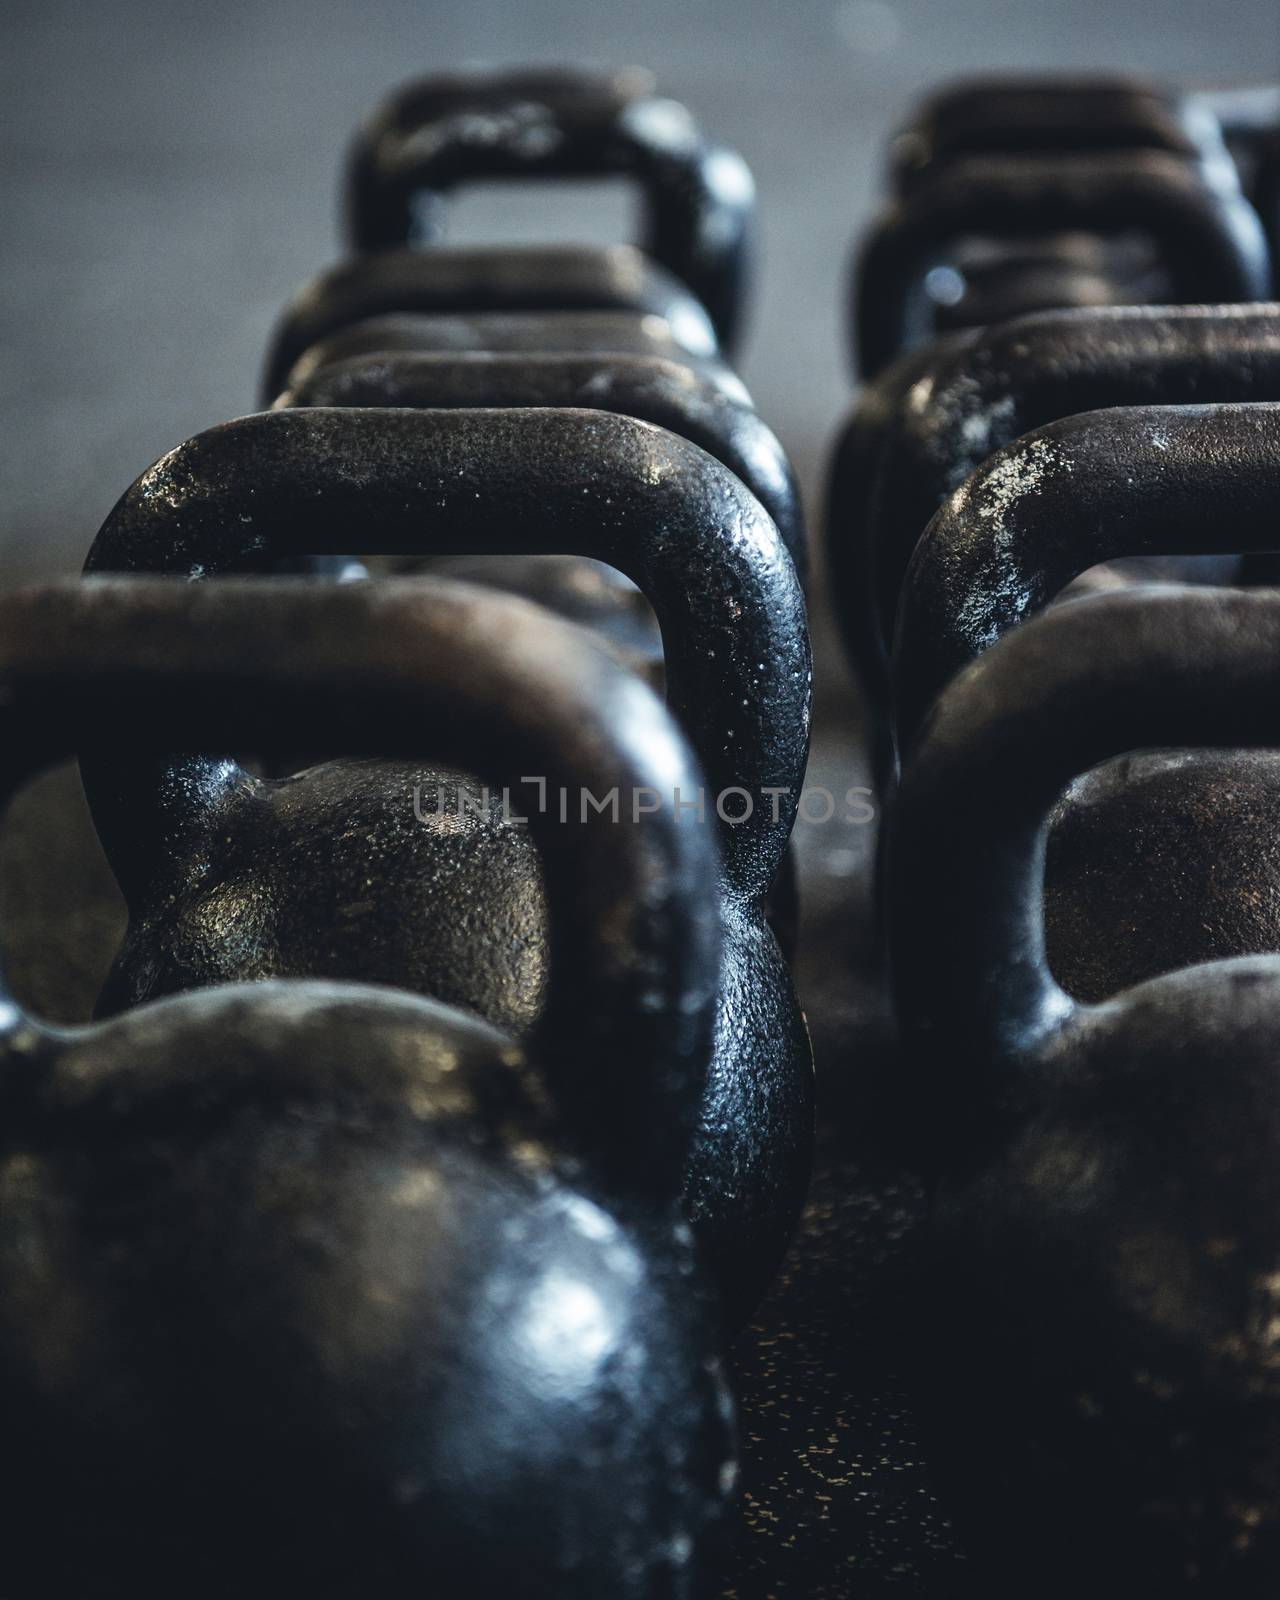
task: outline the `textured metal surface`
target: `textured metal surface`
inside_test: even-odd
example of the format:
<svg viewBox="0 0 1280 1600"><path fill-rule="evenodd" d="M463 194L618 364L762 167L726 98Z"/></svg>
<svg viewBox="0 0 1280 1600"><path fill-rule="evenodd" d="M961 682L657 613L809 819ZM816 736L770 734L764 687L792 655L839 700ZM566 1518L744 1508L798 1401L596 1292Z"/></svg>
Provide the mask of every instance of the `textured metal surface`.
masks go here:
<svg viewBox="0 0 1280 1600"><path fill-rule="evenodd" d="M636 418L680 435L715 457L739 477L768 511L803 581L808 560L803 517L794 476L777 437L746 400L730 392L721 383L671 358L614 355L600 356L482 352L461 356L383 353L319 368L307 381L281 395L277 406L360 406L480 408L521 407L591 408Z"/></svg>
<svg viewBox="0 0 1280 1600"><path fill-rule="evenodd" d="M833 473L831 541L865 542L878 614L866 622L882 640L890 637L904 574L919 538L940 506L986 458L1031 430L1079 413L1117 406L1224 403L1280 400L1280 304L1245 305L1114 308L1043 313L982 331L970 342L948 344L910 369L911 393L895 384L904 398L883 438L876 503L862 532L854 522L861 474L855 461L838 459ZM863 603L852 585L845 598L852 607Z"/></svg>
<svg viewBox="0 0 1280 1600"><path fill-rule="evenodd" d="M1201 962L1252 953L1280 952L1280 757L1275 752L1234 752L1226 755L1203 752L1148 752L1128 756L1076 781L1054 814L1046 856L1046 944L1050 966L1061 984L1075 997L1093 1002L1150 977Z"/></svg>
<svg viewBox="0 0 1280 1600"><path fill-rule="evenodd" d="M1119 407L1072 416L1033 431L989 457L941 507L916 546L900 599L893 665L893 699L901 744L908 745L933 699L956 670L1045 604L1078 573L1117 556L1270 552L1280 540L1280 402L1232 405Z"/></svg>
<svg viewBox="0 0 1280 1600"><path fill-rule="evenodd" d="M1273 1591L1280 1550L1280 1398L1275 1363L1280 1095L1275 1072L1280 958L1256 957L1177 971L1092 1008L1071 1002L1045 966L1041 921L1045 821L1056 796L1075 775L1114 755L1147 746L1272 747L1280 737L1274 688L1280 595L1188 590L1096 599L1052 611L1003 640L953 683L938 704L903 778L894 812L890 859L890 962L920 1097L922 1145L939 1180L938 1229L926 1304L949 1308L944 1336L921 1320L937 1419L949 1444L938 1464L975 1539L1026 1592L1070 1596L1104 1568L1121 1590L1256 1599Z"/></svg>
<svg viewBox="0 0 1280 1600"><path fill-rule="evenodd" d="M66 1034L5 1005L0 1324L6 1422L6 1585L13 1591L111 1596L164 1590L177 1562L203 1550L190 1592L222 1596L230 1584L335 1595L368 1584L381 1594L643 1596L693 1597L705 1584L734 1481L729 1399L715 1354L715 1323L674 1198L707 1072L718 986L716 867L708 831L669 807L637 824L531 815L555 910L546 1013L528 1051L467 1013L370 986L267 983L182 997ZM198 586L97 580L0 602L0 659L9 788L50 760L103 738L104 713L128 705L134 720L114 736L151 750L185 736L270 742L284 729L399 758L439 738L453 760L483 770L499 740L533 770L603 789L695 781L687 747L653 695L576 633L523 603L454 586L319 586L303 580Z"/></svg>
<svg viewBox="0 0 1280 1600"><path fill-rule="evenodd" d="M780 532L802 583L807 571L807 542L797 484L778 440L751 407L749 397L729 371L700 371L686 360L618 354L575 355L553 350L549 353L477 352L458 354L383 351L315 367L309 379L278 397L276 408L308 405L475 408L540 406L597 409L650 422L690 440L722 462L756 495ZM582 557L484 556L371 558L365 565L376 571L391 563L397 571L438 570L536 598L561 614L586 623L657 688L663 683L663 655L657 622L643 595L614 569ZM794 938L794 916L778 901L784 953ZM545 319L550 344L576 313L567 312Z"/></svg>
<svg viewBox="0 0 1280 1600"><path fill-rule="evenodd" d="M887 770L888 650L905 572L920 537L941 505L988 456L1033 429L1078 413L1118 405L1257 401L1280 399L1280 306L1267 304L1188 307L1131 307L1043 312L1002 325L936 340L901 358L862 392L837 442L828 485L826 540L833 594L847 647L873 707L882 774Z"/></svg>

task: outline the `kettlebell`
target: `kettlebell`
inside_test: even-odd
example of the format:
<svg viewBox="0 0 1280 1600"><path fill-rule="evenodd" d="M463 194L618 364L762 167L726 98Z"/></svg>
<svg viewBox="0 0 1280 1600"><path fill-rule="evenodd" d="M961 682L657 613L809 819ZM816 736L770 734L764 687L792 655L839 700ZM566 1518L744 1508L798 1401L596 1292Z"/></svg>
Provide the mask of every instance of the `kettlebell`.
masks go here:
<svg viewBox="0 0 1280 1600"><path fill-rule="evenodd" d="M926 95L891 142L889 167L894 192L905 195L921 176L954 159L977 154L1040 155L1152 149L1194 160L1219 159L1226 153L1222 127L1208 104L1201 98L1176 94L1159 84L1126 74L1052 74L968 75Z"/></svg>
<svg viewBox="0 0 1280 1600"><path fill-rule="evenodd" d="M1057 155L970 155L928 170L904 197L892 203L868 233L856 267L851 315L861 376L872 379L901 352L929 339L935 327L929 272L960 239L1022 239L1083 233L1099 237L1142 236L1151 242L1157 279L1136 268L1122 244L1114 274L1105 257L1083 261L1068 237L1061 269L1043 278L1044 310L1072 303L1078 292L1086 305L1115 295L1120 302L1264 300L1271 288L1271 262L1262 225L1224 160L1193 162L1162 150L1136 150ZM1025 300L1005 309L1027 312L1038 308ZM990 302L972 316L989 317ZM1103 265L1101 287L1095 266Z"/></svg>
<svg viewBox="0 0 1280 1600"><path fill-rule="evenodd" d="M420 337L430 335L436 317L481 314L515 317L539 312L628 316L645 324L652 318L688 355L710 361L721 355L716 336L703 306L681 285L630 245L591 250L580 247L547 246L498 249L398 250L355 259L332 268L305 286L292 300L273 333L261 389L264 405L301 380L296 365L318 346L349 330L357 335L362 324L388 318L423 320Z"/></svg>
<svg viewBox="0 0 1280 1600"><path fill-rule="evenodd" d="M719 385L682 364L656 357L491 354L443 355L418 352L354 359L320 369L310 381L281 396L276 405L382 406L456 408L527 406L588 407L654 423L693 441L735 472L771 515L803 582L806 569L806 540L798 490L788 461L777 439L748 404L729 397ZM482 555L431 558L426 562L402 561L397 570L432 570L523 594L595 629L625 663L662 686L662 644L650 608L635 586L613 569L582 557L510 556L498 561ZM787 929L794 923L794 873L785 873L789 895L781 907Z"/></svg>
<svg viewBox="0 0 1280 1600"><path fill-rule="evenodd" d="M675 1199L707 1081L718 985L714 836L670 805L635 820L529 813L550 886L551 950L546 1008L526 1047L467 1012L384 987L280 980L179 996L85 1027L52 1029L4 997L0 1249L0 1383L6 1426L6 1595L110 1597L185 1594L492 1597L694 1596L703 1592L734 1480L730 1405L716 1353L714 1318ZM599 791L700 782L684 740L653 695L572 629L523 602L454 585L330 585L289 578L208 584L93 578L0 599L0 675L7 790L74 748L127 762L172 745L326 737L352 750L410 759L434 745L481 772L500 750L520 768Z"/></svg>
<svg viewBox="0 0 1280 1600"><path fill-rule="evenodd" d="M386 352L330 364L278 398L274 406L465 408L542 407L591 409L620 414L661 427L694 443L735 473L769 513L803 582L808 560L803 519L796 479L780 443L743 394L728 392L721 383L677 360L656 355L494 351L457 354L430 352Z"/></svg>
<svg viewBox="0 0 1280 1600"><path fill-rule="evenodd" d="M682 320L631 310L567 310L558 311L391 313L361 319L324 336L298 356L288 374L285 387L292 392L311 382L324 367L356 359L375 359L389 353L488 353L657 355L688 365L730 398L749 404L751 399L742 381L719 356L696 356L677 336ZM274 372L262 382L263 407L278 401Z"/></svg>
<svg viewBox="0 0 1280 1600"><path fill-rule="evenodd" d="M482 72L432 76L407 85L391 95L354 141L349 160L346 199L348 243L359 253L383 252L411 244L435 247L444 231L448 198L460 187L474 180L627 177L639 188L643 253L686 285L709 313L722 343L731 350L741 327L755 195L751 172L738 154L706 139L684 105L656 96L650 74L628 69L610 74L577 70Z"/></svg>
<svg viewBox="0 0 1280 1600"><path fill-rule="evenodd" d="M1076 775L1135 748L1263 746L1280 743L1274 680L1280 644L1280 598L1275 593L1186 588L1163 592L1125 591L1054 609L1003 639L957 677L935 705L904 772L890 824L889 933L896 1003L911 1063L922 1143L934 1178L933 1247L921 1276L921 1355L956 1517L999 1592L1073 1598L1103 1583L1106 1593L1263 1600L1280 1583L1280 1386L1276 1383L1277 1263L1280 1258L1280 958L1249 957L1175 971L1090 1006L1071 999L1050 974L1041 924L1046 822L1056 799Z"/></svg>
<svg viewBox="0 0 1280 1600"><path fill-rule="evenodd" d="M989 458L942 507L918 546L903 591L894 656L895 703L902 749L909 750L933 701L957 671L1053 598L1079 571L1117 556L1272 551L1280 544L1280 404L1123 408L1087 413L1032 432ZM1280 817L1280 764L1270 750L1249 755L1139 753L1120 766L1080 778L1055 814L1045 891L1050 959L1060 982L1078 997L1101 998L1132 982L1205 960L1280 949L1277 821ZM1072 602L1070 608L1092 606L1094 597Z"/></svg>
<svg viewBox="0 0 1280 1600"><path fill-rule="evenodd" d="M744 1317L773 1273L802 1203L812 1143L812 1060L806 1027L764 908L794 821L807 753L811 664L803 600L791 561L769 517L733 474L688 442L651 425L603 412L541 409L423 411L305 408L251 416L195 436L143 474L108 516L88 557L89 570L165 571L187 577L263 569L281 558L346 550L566 552L605 560L636 581L662 626L669 698L706 774L700 821L719 836L723 862L718 904L725 933L713 1064L685 1184L685 1202L732 1324ZM436 885L459 871L458 824L447 812L415 827L407 771L380 773L362 815L391 818L376 834L377 873L366 870L364 837L342 827L350 769L325 766L278 784L256 784L223 752L140 765L108 759L82 763L86 794L105 849L129 905L129 930L101 1004L106 1010L192 987L282 971L363 978L436 992L422 972L439 939L448 945L483 1015L498 971L508 983L511 939L527 940L528 962L512 1000L537 1015L542 884L492 841L500 794L467 834L476 891L440 906ZM316 916L319 903L360 909L361 915ZM229 921L226 905L248 908L245 921ZM362 919L388 931L375 941L362 928Z"/></svg>
<svg viewBox="0 0 1280 1600"><path fill-rule="evenodd" d="M940 506L992 453L1037 427L1083 411L1123 405L1251 401L1280 399L1280 305L1262 304L1187 307L1116 307L1045 312L929 343L894 363L863 393L837 444L828 487L827 557L843 635L876 719L877 765L882 781L887 774L888 647L904 575L921 534ZM1233 572L1220 564L1213 577L1226 582Z"/></svg>

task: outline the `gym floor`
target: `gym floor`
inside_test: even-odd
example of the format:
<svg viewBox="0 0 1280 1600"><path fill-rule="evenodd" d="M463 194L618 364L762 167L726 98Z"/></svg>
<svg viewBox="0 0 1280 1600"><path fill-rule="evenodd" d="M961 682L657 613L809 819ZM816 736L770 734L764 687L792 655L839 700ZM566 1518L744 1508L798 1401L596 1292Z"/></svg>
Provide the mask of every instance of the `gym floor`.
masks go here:
<svg viewBox="0 0 1280 1600"><path fill-rule="evenodd" d="M337 0L121 0L0 0L0 96L8 111L0 179L6 225L0 245L0 482L0 585L75 572L113 501L151 460L195 431L252 409L268 331L290 293L337 257L337 170L350 132L390 87L411 76L466 64L641 63L713 133L744 153L758 178L762 250L743 372L760 411L790 449L816 522L826 450L851 397L844 315L849 251L876 207L888 135L920 94L947 77L1003 69L1123 70L1197 87L1256 82L1280 74L1280 15L1275 0L1021 3L998 0L472 0L465 5ZM843 1131L830 1137L794 1265L737 1355L746 1422L745 1537L725 1587L726 1600L916 1595L956 1600L971 1581L923 1465L909 1403L895 1371L897 1269L921 1206L911 1180L849 1157ZM812 1023L829 1129L855 1121L867 1068L890 1043L878 996L866 884L873 828L799 827L805 913L797 980ZM594 186L529 199L490 189L460 204L456 236L478 242L559 237L588 243L626 235L630 221L623 196ZM819 696L810 780L837 793L862 780L856 702L831 636L819 571L813 597ZM41 859L74 897L71 849ZM34 884L25 894L37 929L52 918Z"/></svg>

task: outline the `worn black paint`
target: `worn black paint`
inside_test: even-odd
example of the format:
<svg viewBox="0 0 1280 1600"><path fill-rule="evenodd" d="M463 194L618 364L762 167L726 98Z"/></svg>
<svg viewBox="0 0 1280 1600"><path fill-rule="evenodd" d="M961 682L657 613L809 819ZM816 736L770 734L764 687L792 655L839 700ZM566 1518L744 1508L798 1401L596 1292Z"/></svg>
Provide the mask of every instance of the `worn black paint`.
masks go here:
<svg viewBox="0 0 1280 1600"><path fill-rule="evenodd" d="M930 701L958 668L1055 597L1077 572L1117 556L1271 551L1280 546L1280 405L1124 408L1084 414L1033 432L988 459L945 504L919 545L904 588L894 663L900 737L908 748ZM1097 999L1135 981L1206 959L1278 950L1276 828L1280 815L1280 766L1258 755L1240 763L1191 753L1171 765L1164 756L1140 755L1119 769L1082 778L1058 808L1048 866L1046 911L1056 974L1073 994Z"/></svg>
<svg viewBox="0 0 1280 1600"><path fill-rule="evenodd" d="M1032 431L992 455L951 495L929 524L915 549L900 599L893 665L894 703L901 743L908 746L929 704L954 672L1047 602L1074 577L1093 565L1121 556L1232 553L1274 550L1280 541L1280 402L1242 404L1118 407L1072 416Z"/></svg>

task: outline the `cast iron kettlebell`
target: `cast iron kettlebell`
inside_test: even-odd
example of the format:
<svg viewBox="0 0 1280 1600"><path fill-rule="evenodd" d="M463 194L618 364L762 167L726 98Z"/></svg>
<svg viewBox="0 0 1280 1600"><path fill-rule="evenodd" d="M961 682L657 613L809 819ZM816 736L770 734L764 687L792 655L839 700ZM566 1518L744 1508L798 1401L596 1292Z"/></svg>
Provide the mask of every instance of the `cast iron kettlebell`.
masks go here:
<svg viewBox="0 0 1280 1600"><path fill-rule="evenodd" d="M706 773L702 820L721 840L724 949L714 1061L684 1193L731 1322L746 1314L773 1273L803 1200L812 1140L812 1066L807 1030L764 908L794 821L807 753L811 665L803 599L793 566L769 517L734 475L690 443L651 425L603 412L544 410L435 411L306 409L251 416L196 436L144 473L109 515L87 560L90 570L166 571L189 576L261 569L282 558L355 550L567 552L605 560L634 580L652 603L663 633L668 694ZM82 765L89 804L129 905L131 925L103 1002L109 1008L193 986L282 971L360 977L436 992L421 970L439 940L448 944L483 1012L495 969L507 974L512 928L528 934L532 979L538 978L540 883L491 842L501 823L491 811L467 838L483 889L442 916L435 881L458 870L457 824L446 814L416 827L405 795L414 778L404 769L374 775L385 800L368 814L405 820L379 831L377 873L365 870L363 834L346 834L333 794L348 794L350 767L322 767L281 784L255 784L236 763L219 753L169 759L149 768L109 759ZM317 897L364 908L361 917L316 917ZM225 901L252 909L251 921L228 938ZM534 983L516 995L535 1015L542 1001Z"/></svg>
<svg viewBox="0 0 1280 1600"><path fill-rule="evenodd" d="M503 1597L693 1596L702 1593L733 1479L729 1400L715 1355L716 1327L675 1197L706 1082L718 987L714 837L668 806L638 820L530 814L550 885L551 951L547 1005L527 1048L468 1013L382 987L275 981L168 999L88 1027L52 1030L5 997L0 1032L0 1392L5 1420L5 1594L156 1597L248 1595ZM0 677L7 792L69 749L108 745L115 759L179 744L312 738L404 759L437 745L481 772L504 750L521 769L595 789L699 782L690 754L659 702L576 632L523 602L453 585L325 586L291 578L209 584L97 578L0 600Z"/></svg>
<svg viewBox="0 0 1280 1600"><path fill-rule="evenodd" d="M335 328L296 357L283 395L274 393L274 371L264 385L264 400L276 405L315 403L335 372L359 387L364 404L398 404L404 388L390 370L408 356L471 358L532 356L592 357L601 362L648 356L679 364L710 397L723 396L728 404L750 409L751 398L738 376L718 357L693 356L675 334L692 326L704 345L709 334L704 313L688 293L674 292L663 316L653 312L582 310L379 315L365 319L361 308L370 303L356 291L361 280L374 291L385 285L384 261L376 257L338 273L338 294L331 299L326 278L304 290L299 300L309 318ZM574 557L511 557L496 566L491 558L436 558L431 568L528 595L573 619L593 624L624 659L658 686L661 676L661 651L651 613L633 586L605 566ZM366 567L336 556L323 565L341 564L340 576L363 576L370 570L420 570L423 564L408 557L395 562L373 558ZM772 481L769 465L756 456L758 491ZM779 482L773 507L785 523L786 488ZM353 403L348 394L335 393L337 404ZM341 325L343 315L357 316L350 326ZM385 386L386 400L377 397L378 385Z"/></svg>
<svg viewBox="0 0 1280 1600"><path fill-rule="evenodd" d="M556 311L391 313L361 319L321 338L296 358L286 378L285 389L294 390L313 380L322 369L357 358L367 360L389 353L488 353L657 355L691 367L731 398L750 404L750 397L742 382L719 356L697 356L680 340L677 324L663 316L633 311L567 310ZM265 378L261 389L264 407L277 401L274 372Z"/></svg>
<svg viewBox="0 0 1280 1600"><path fill-rule="evenodd" d="M934 1248L922 1284L921 1351L954 1496L973 1545L1017 1593L1063 1599L1090 1592L1262 1600L1280 1585L1280 1075L1280 958L1220 961L1151 980L1095 1007L1071 1000L1049 974L1041 924L1046 821L1055 800L1075 775L1124 752L1154 746L1280 746L1280 595L1188 588L1162 592L1126 591L1055 609L1000 642L948 686L904 771L890 826L889 928L895 992L935 1175Z"/></svg>
<svg viewBox="0 0 1280 1600"><path fill-rule="evenodd" d="M1139 277L1128 290L1122 275L1113 288L1121 301L1261 301L1271 292L1271 264L1266 238L1256 213L1222 161L1196 163L1159 150L1105 151L1084 155L974 155L954 160L922 177L907 196L893 204L869 232L857 263L851 313L862 377L872 378L901 352L931 338L935 327L926 282L929 268L955 241L967 238L1022 239L1083 231L1097 236L1142 235L1154 242L1156 263L1168 279L1161 293ZM1067 258L1067 272L1047 279L1047 308L1062 304L1061 293L1073 279L1073 260ZM1085 304L1099 303L1088 273L1081 280Z"/></svg>
<svg viewBox="0 0 1280 1600"><path fill-rule="evenodd" d="M1180 95L1154 82L1119 74L1068 75L1055 73L965 76L927 95L892 141L889 169L895 193L906 194L922 176L955 159L977 154L1037 155L1154 149L1192 160L1220 159L1226 152L1221 125L1209 105L1196 96Z"/></svg>
<svg viewBox="0 0 1280 1600"><path fill-rule="evenodd" d="M697 361L720 365L720 349L706 312L690 292L629 245L598 249L547 246L511 249L398 250L352 260L332 268L305 285L288 305L273 334L260 391L265 405L337 355L385 350L387 333L397 334L408 348L433 348L433 338L460 335L454 319L489 318L503 318L516 339L523 324L543 338L558 333L575 341L569 348L581 350L584 340L617 333L629 321L632 341L665 337ZM574 328L579 315L604 321ZM563 347L544 342L539 349ZM530 324L535 313L545 320Z"/></svg>
<svg viewBox="0 0 1280 1600"><path fill-rule="evenodd" d="M747 402L727 395L721 385L680 362L644 356L487 353L453 355L418 352L359 358L321 368L309 381L279 397L278 408L294 405L429 407L588 407L653 423L691 440L733 470L767 510L781 534L803 583L806 569L806 541L798 489L781 445ZM614 569L580 556L474 556L398 560L397 571L429 570L518 592L596 629L626 664L645 674L656 688L662 681L662 643L649 606L636 587ZM786 872L783 917L794 913L794 873Z"/></svg>
<svg viewBox="0 0 1280 1600"><path fill-rule="evenodd" d="M895 701L902 749L909 750L930 703L961 667L1050 600L1080 571L1115 556L1270 551L1280 548L1280 404L1120 408L1070 418L1031 433L989 458L942 507L918 546L902 594L894 662ZM1280 765L1271 751L1244 756L1142 754L1077 782L1056 814L1046 886L1050 957L1060 981L1076 996L1099 999L1126 984L1199 961L1280 949Z"/></svg>
<svg viewBox="0 0 1280 1600"><path fill-rule="evenodd" d="M755 412L746 393L728 392L722 383L680 361L657 355L495 351L462 353L386 352L326 365L276 400L275 409L301 406L443 408L491 408L522 407L585 408L623 415L664 428L699 446L735 473L765 508L779 532L803 582L808 555L799 493L790 464L775 434Z"/></svg>
<svg viewBox="0 0 1280 1600"><path fill-rule="evenodd" d="M879 769L884 777L888 707L888 649L903 578L920 536L940 506L993 452L1035 428L1079 412L1120 405L1280 400L1280 306L1267 303L1192 307L1115 307L1044 312L992 327L938 339L899 359L863 392L838 442L830 476L827 518L827 558L843 635L878 722Z"/></svg>
<svg viewBox="0 0 1280 1600"><path fill-rule="evenodd" d="M732 348L742 321L755 193L750 169L736 152L707 140L683 104L655 96L652 76L635 68L609 74L564 69L553 71L476 72L434 76L408 84L390 96L353 143L346 190L348 242L359 253L380 252L410 244L435 246L444 232L448 198L460 187L475 180L626 177L637 183L642 210L641 247L646 255L685 283L709 313L726 348Z"/></svg>

